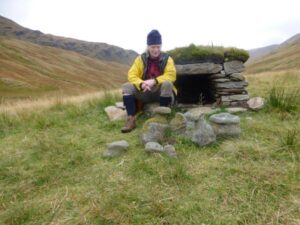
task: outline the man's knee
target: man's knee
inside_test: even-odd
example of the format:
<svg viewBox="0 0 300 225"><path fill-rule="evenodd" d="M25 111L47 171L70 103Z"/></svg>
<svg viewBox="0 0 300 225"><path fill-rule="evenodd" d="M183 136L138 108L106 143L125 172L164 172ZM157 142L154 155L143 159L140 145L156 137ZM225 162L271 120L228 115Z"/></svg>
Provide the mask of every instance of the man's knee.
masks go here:
<svg viewBox="0 0 300 225"><path fill-rule="evenodd" d="M171 97L173 93L172 94L173 87L173 83L170 81L164 81L161 85L161 96L170 97Z"/></svg>
<svg viewBox="0 0 300 225"><path fill-rule="evenodd" d="M122 94L125 95L133 95L135 92L135 88L134 84L127 82L123 84L122 85Z"/></svg>

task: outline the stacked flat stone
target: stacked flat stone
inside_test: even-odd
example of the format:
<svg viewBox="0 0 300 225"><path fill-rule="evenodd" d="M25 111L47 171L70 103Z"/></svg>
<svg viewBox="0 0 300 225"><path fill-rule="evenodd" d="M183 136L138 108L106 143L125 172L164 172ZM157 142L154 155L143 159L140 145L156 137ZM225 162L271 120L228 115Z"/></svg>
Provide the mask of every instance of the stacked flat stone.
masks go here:
<svg viewBox="0 0 300 225"><path fill-rule="evenodd" d="M244 62L236 60L221 63L211 63L213 62L187 64L181 65L176 65L177 74L178 76L191 75L198 75L202 76L207 75L210 79L215 96L216 101L219 105L228 106L238 106L247 107L247 101L249 100L249 96L246 87L248 86L248 82L245 79L243 73L245 70Z"/></svg>

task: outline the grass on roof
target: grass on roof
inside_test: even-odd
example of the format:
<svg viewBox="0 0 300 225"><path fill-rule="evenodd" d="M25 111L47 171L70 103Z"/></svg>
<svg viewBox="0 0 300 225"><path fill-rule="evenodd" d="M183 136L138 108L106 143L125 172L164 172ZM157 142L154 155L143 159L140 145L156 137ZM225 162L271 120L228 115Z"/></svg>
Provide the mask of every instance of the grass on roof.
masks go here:
<svg viewBox="0 0 300 225"><path fill-rule="evenodd" d="M190 44L189 46L176 48L172 50L168 51L168 52L177 64L191 63L204 62L210 62L221 63L226 61L239 60L243 62L247 61L249 57L249 53L245 50L232 47L224 48L226 47L218 46L197 46L194 44Z"/></svg>

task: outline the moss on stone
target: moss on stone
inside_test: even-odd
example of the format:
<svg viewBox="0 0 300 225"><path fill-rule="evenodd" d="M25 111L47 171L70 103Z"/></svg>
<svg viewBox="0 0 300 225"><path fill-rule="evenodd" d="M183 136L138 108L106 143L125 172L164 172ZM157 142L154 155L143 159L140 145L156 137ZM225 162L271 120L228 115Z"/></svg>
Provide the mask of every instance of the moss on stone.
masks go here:
<svg viewBox="0 0 300 225"><path fill-rule="evenodd" d="M150 118L144 122L143 126L142 128L143 132L147 131L150 123L157 123L166 124L167 126L168 122L165 116L159 115L155 115L154 117Z"/></svg>

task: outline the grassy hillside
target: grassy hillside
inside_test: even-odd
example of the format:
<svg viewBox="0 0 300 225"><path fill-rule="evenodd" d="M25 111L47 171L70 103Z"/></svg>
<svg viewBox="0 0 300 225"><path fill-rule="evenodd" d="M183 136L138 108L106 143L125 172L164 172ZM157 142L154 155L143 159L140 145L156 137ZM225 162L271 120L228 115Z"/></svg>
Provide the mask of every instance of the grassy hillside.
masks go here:
<svg viewBox="0 0 300 225"><path fill-rule="evenodd" d="M267 71L277 71L281 70L300 69L300 36L299 34L294 36L280 45L274 50L272 51L268 54L254 61L247 64L247 72L250 73L257 73Z"/></svg>
<svg viewBox="0 0 300 225"><path fill-rule="evenodd" d="M139 117L137 130L128 134L120 134L121 122L109 122L104 112L104 107L120 99L120 96L107 96L101 100L92 99L82 104L55 104L49 110L0 114L0 224L141 224L208 224L212 225L227 224L233 225L248 224L254 225L281 224L295 225L300 223L300 186L299 182L300 170L300 122L299 97L293 100L299 107L288 113L284 107L278 107L271 102L259 113L249 112L241 114L242 136L238 139L219 140L216 145L200 148L188 141L175 137L178 160L159 155L146 155L138 139L145 116ZM285 91L283 97L278 96L277 100L282 100L289 95L291 90L300 87L299 72L261 74L248 76L250 94L261 95L267 99L272 95L270 83ZM128 152L117 158L109 159L101 157L107 143L120 139L126 139L130 145Z"/></svg>
<svg viewBox="0 0 300 225"><path fill-rule="evenodd" d="M246 64L250 64L264 56L269 54L270 53L274 50L278 48L279 45L270 45L268 46L267 46L259 48L249 50L249 54L250 56L246 63Z"/></svg>
<svg viewBox="0 0 300 225"><path fill-rule="evenodd" d="M56 48L37 45L29 42L26 42L15 39L0 38L0 94L2 102L6 100L32 97L58 93L60 94L82 94L83 92L96 91L117 88L127 80L127 73L129 66L122 64L95 59L81 55L77 53Z"/></svg>
<svg viewBox="0 0 300 225"><path fill-rule="evenodd" d="M32 30L21 26L13 21L1 16L0 17L0 36L9 37L45 46L55 47L76 52L81 54L87 56L99 59L104 60L112 61L124 64L131 64L137 55L136 51L130 50L126 50L122 48L104 43L92 42L83 41L75 39L56 36L55 35L45 34L41 32L36 30Z"/></svg>

